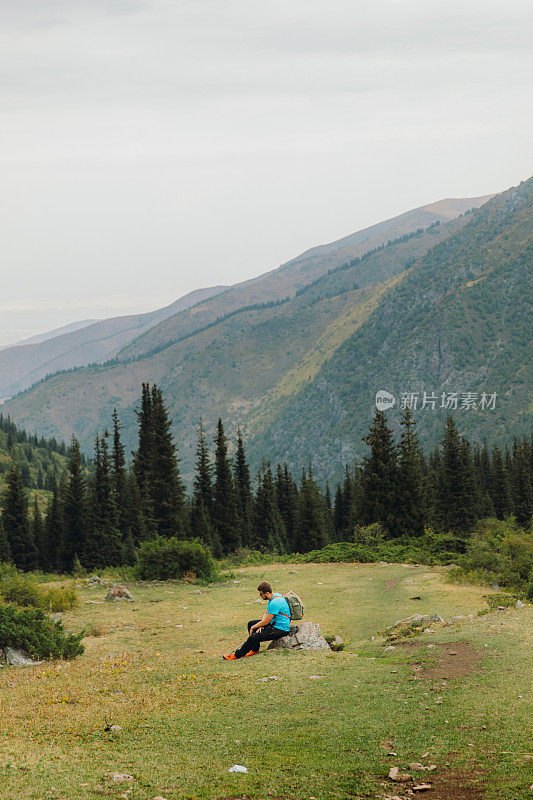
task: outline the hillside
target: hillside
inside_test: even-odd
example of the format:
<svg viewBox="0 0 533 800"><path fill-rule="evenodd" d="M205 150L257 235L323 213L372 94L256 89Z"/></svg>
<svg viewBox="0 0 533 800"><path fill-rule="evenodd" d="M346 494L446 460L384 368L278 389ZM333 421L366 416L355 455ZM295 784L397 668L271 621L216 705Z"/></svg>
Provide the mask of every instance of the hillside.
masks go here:
<svg viewBox="0 0 533 800"><path fill-rule="evenodd" d="M11 400L5 407L17 420L48 435L68 437L73 430L90 452L95 431L107 427L114 405L118 408L124 427L125 442L130 450L135 444L136 424L134 409L138 402L141 383L147 380L159 383L166 398L180 450L181 467L187 479L191 477L194 458L195 428L201 414L208 429L213 429L220 414L231 434L240 423L248 434L254 429L247 423L270 399L271 394L290 396L319 371L328 358L372 313L388 290L415 261L469 222L467 215L421 232L405 236L401 240L336 269L298 292L292 299L262 308L246 309L139 360L128 363L88 368L56 376Z"/></svg>
<svg viewBox="0 0 533 800"><path fill-rule="evenodd" d="M123 348L119 353L120 360L129 360L153 354L162 348L241 308L251 305L277 301L294 296L295 292L330 270L404 235L408 235L419 229L425 229L435 223L448 222L469 210L478 207L491 196L475 198L448 199L412 210L331 243L311 249L276 269L231 287L225 292L190 309L170 317L161 324L154 327Z"/></svg>
<svg viewBox="0 0 533 800"><path fill-rule="evenodd" d="M47 334L0 350L0 398L9 397L25 389L46 376L61 370L85 365L96 362L103 362L114 357L120 348L144 331L157 324L168 317L224 290L225 286L216 286L191 292L165 308L147 313L117 317L98 321L70 330L57 329L54 335Z"/></svg>
<svg viewBox="0 0 533 800"><path fill-rule="evenodd" d="M460 430L475 441L485 436L489 441L509 442L513 435L529 434L531 427L530 382L527 370L530 359L531 270L533 222L531 207L533 178L516 188L500 194L475 213L461 229L430 251L385 295L365 324L348 337L305 387L288 395L275 388L256 413L248 416L245 428L255 435L251 452L255 460L267 452L273 461L288 459L293 466L313 461L318 474L338 474L346 460L362 456L362 440L372 417L376 392L384 388L398 399L395 409L388 414L391 423L398 425L398 401L402 392L419 392L421 404L424 390L437 396L436 410L429 406L415 414L423 442L433 445L440 436L446 413L440 406L442 393L465 392L497 394L495 410L453 410Z"/></svg>

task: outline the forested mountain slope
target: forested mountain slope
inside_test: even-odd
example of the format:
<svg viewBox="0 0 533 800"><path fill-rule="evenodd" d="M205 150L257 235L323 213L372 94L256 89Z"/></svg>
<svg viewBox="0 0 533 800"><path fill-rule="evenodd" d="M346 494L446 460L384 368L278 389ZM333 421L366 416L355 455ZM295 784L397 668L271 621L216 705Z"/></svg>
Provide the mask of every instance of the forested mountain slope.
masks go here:
<svg viewBox="0 0 533 800"><path fill-rule="evenodd" d="M338 474L346 460L360 456L364 447L361 441L373 414L376 391L384 389L396 397L396 406L389 414L390 422L398 422L401 393L419 393L415 415L423 444L435 443L448 410L455 415L459 429L474 441L484 438L507 443L514 434L528 434L532 425L529 364L531 359L531 278L533 222L531 206L532 178L516 188L500 194L471 216L467 224L424 256L385 294L369 318L343 343L302 390L284 396L275 391L247 421L247 429L255 435L250 455L256 460L267 452L274 462L287 459L293 467L313 460L317 474ZM482 407L481 393L497 395L494 409ZM461 407L463 393L474 392L476 407ZM436 396L435 410L430 402L422 409L424 392ZM453 410L452 392L458 392L458 410ZM442 392L451 407L442 409Z"/></svg>
<svg viewBox="0 0 533 800"><path fill-rule="evenodd" d="M79 437L86 452L91 452L95 432L107 427L114 405L118 409L124 425L124 436L128 447L133 446L136 432L135 409L143 380L156 382L165 396L180 449L181 466L186 478L190 478L194 459L195 429L201 414L207 429L214 429L218 415L224 419L229 434L241 424L248 436L265 428L268 415L276 411L278 401L296 396L310 379L314 378L339 346L357 330L380 304L388 291L427 252L465 226L473 215L466 215L446 223L434 225L426 231L405 235L398 241L339 267L299 290L293 298L263 307L242 309L192 335L159 349L153 354L128 363L86 368L55 376L8 402L5 408L27 428L68 439L73 431ZM270 453L256 449L258 459Z"/></svg>

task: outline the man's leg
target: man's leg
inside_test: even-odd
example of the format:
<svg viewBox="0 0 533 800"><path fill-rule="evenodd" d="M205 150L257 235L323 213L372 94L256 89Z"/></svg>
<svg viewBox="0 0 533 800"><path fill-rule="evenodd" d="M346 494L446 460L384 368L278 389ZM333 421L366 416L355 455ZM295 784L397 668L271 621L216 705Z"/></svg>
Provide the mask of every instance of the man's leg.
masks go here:
<svg viewBox="0 0 533 800"><path fill-rule="evenodd" d="M289 633L289 631L285 631L275 628L270 625L267 625L249 636L248 640L239 648L235 652L235 656L238 658L246 656L247 653L251 651L258 651L260 648L260 642L275 640L281 638Z"/></svg>

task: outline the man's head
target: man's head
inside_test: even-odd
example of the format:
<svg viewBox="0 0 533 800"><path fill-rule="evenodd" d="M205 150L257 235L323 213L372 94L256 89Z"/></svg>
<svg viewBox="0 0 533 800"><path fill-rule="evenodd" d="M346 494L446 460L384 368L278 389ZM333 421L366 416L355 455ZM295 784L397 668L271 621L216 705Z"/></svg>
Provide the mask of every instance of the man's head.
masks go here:
<svg viewBox="0 0 533 800"><path fill-rule="evenodd" d="M264 581L259 584L257 589L262 599L271 599L272 595L272 587L268 582Z"/></svg>

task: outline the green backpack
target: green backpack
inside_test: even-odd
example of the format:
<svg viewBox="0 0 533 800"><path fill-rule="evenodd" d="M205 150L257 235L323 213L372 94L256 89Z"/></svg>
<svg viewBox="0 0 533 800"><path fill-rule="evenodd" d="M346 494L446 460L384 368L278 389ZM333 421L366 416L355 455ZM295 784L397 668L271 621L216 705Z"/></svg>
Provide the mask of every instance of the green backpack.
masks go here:
<svg viewBox="0 0 533 800"><path fill-rule="evenodd" d="M284 596L289 606L291 620L300 620L303 618L305 609L304 605L300 597L296 593L291 590L289 590Z"/></svg>

